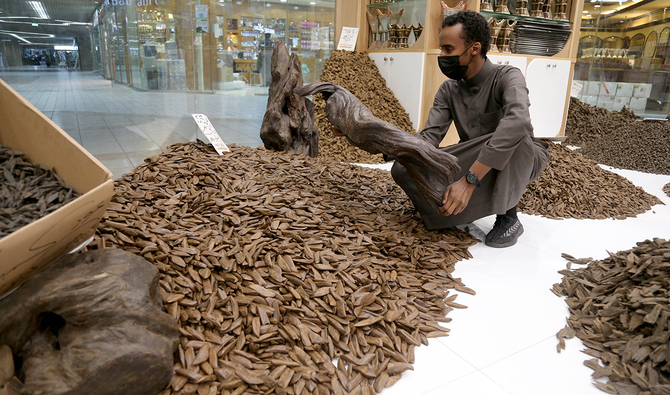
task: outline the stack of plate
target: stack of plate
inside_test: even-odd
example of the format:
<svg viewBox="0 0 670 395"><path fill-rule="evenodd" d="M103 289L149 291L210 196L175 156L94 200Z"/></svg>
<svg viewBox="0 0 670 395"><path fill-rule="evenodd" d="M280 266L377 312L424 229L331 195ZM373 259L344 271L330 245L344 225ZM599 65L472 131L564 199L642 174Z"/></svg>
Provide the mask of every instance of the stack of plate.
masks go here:
<svg viewBox="0 0 670 395"><path fill-rule="evenodd" d="M565 23L548 20L525 20L518 21L510 37L510 48L513 53L546 56L551 56L556 54L562 50L572 31L570 25Z"/></svg>

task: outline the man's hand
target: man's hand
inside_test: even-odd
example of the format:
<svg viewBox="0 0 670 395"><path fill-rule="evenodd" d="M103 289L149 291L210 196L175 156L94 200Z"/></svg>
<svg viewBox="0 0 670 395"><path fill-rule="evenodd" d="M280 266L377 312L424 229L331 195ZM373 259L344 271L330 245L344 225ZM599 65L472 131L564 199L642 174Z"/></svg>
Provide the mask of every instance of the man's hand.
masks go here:
<svg viewBox="0 0 670 395"><path fill-rule="evenodd" d="M439 208L443 215L447 216L450 215L455 215L461 213L467 206L474 190L475 185L468 183L465 177L463 177L448 187L443 196L442 206Z"/></svg>

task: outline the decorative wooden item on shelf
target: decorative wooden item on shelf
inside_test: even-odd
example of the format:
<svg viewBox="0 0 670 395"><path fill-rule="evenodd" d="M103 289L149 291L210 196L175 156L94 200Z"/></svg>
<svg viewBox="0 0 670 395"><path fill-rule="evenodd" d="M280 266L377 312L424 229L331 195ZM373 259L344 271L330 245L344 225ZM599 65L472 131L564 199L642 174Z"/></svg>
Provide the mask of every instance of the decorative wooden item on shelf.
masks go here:
<svg viewBox="0 0 670 395"><path fill-rule="evenodd" d="M416 27L412 25L410 26L414 33L415 41L419 39L423 30L423 25L422 23L418 23L418 27Z"/></svg>
<svg viewBox="0 0 670 395"><path fill-rule="evenodd" d="M404 49L409 48L408 39L409 41L409 36L412 30L411 28L406 26L404 23L400 29L399 27L399 48Z"/></svg>
<svg viewBox="0 0 670 395"><path fill-rule="evenodd" d="M443 13L443 17L445 18L458 12L466 9L466 4L462 1L458 3L454 8L450 7L441 0L440 2Z"/></svg>
<svg viewBox="0 0 670 395"><path fill-rule="evenodd" d="M509 43L510 41L511 35L517 23L517 20L505 19L502 28L498 36L497 42L499 49L502 53L512 53L510 47Z"/></svg>
<svg viewBox="0 0 670 395"><path fill-rule="evenodd" d="M491 34L491 38L489 52L496 53L500 52L497 43L500 32L506 20L498 20L494 18L490 18L488 21L489 23Z"/></svg>
<svg viewBox="0 0 670 395"><path fill-rule="evenodd" d="M567 14L567 0L555 0L555 5L554 20L567 21L568 21Z"/></svg>
<svg viewBox="0 0 670 395"><path fill-rule="evenodd" d="M390 24L389 19L391 14L391 10L387 8L387 12L383 12L379 9L376 9L376 11L379 27L379 32L381 36L379 40L380 42L379 48L390 48L389 25Z"/></svg>
<svg viewBox="0 0 670 395"><path fill-rule="evenodd" d="M543 5L543 18L547 19L551 19L551 6L552 8L551 0L546 0L544 4Z"/></svg>
<svg viewBox="0 0 670 395"><path fill-rule="evenodd" d="M399 28L397 24L390 24L387 29L389 33L389 43L388 48L391 49L396 49L398 45L398 30Z"/></svg>
<svg viewBox="0 0 670 395"><path fill-rule="evenodd" d="M389 14L389 22L392 24L399 24L401 18L404 12L404 9L400 9L400 11L399 12L394 14L390 9L387 9L387 13Z"/></svg>
<svg viewBox="0 0 670 395"><path fill-rule="evenodd" d="M370 27L371 35L369 46L370 49L377 49L379 46L379 42L378 31L379 23L376 15L374 16L368 11L366 9L366 18Z"/></svg>
<svg viewBox="0 0 670 395"><path fill-rule="evenodd" d="M544 4L544 0L532 0L532 10L530 16L540 18L544 18L544 14L543 10Z"/></svg>
<svg viewBox="0 0 670 395"><path fill-rule="evenodd" d="M516 6L515 10L514 15L525 16L530 16L528 10L528 0L517 0L516 2Z"/></svg>
<svg viewBox="0 0 670 395"><path fill-rule="evenodd" d="M493 8L491 4L491 0L482 0L480 4L480 11L488 11L492 12L493 10Z"/></svg>
<svg viewBox="0 0 670 395"><path fill-rule="evenodd" d="M507 4L508 0L500 0L500 2L498 6L495 11L497 13L510 14L509 8L508 8Z"/></svg>

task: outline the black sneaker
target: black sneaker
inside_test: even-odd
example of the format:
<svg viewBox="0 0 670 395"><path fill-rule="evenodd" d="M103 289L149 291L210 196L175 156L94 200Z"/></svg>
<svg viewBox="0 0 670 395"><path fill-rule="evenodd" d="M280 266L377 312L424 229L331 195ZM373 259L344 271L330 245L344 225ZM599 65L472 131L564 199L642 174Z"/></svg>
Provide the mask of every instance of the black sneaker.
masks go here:
<svg viewBox="0 0 670 395"><path fill-rule="evenodd" d="M496 248L502 248L511 246L515 244L520 236L524 231L523 227L518 218L504 215L498 215L493 228L487 235L485 239L485 245Z"/></svg>

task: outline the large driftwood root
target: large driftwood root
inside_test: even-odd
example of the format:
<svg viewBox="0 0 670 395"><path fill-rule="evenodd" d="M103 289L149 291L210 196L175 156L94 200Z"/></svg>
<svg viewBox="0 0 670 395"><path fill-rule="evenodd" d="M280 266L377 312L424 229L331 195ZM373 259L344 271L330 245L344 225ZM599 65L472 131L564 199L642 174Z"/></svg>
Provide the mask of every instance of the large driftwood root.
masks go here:
<svg viewBox="0 0 670 395"><path fill-rule="evenodd" d="M103 249L85 253L65 256L11 294L0 301L0 342L10 347L22 365L17 367L16 375L25 381L20 394L29 395L154 395L168 384L173 372L173 353L177 350L179 338L178 323L164 311L160 295L159 272L155 266L139 256L117 249ZM14 372L3 372L1 379Z"/></svg>
<svg viewBox="0 0 670 395"><path fill-rule="evenodd" d="M447 187L454 182L454 177L460 170L455 157L434 147L429 143L420 137L406 133L394 125L375 117L369 109L347 90L335 84L324 82L310 84L293 90L300 96L321 93L326 101L325 112L330 123L345 134L348 140L354 145L373 154L382 153L393 157L406 168L421 193L428 199L441 205L443 194Z"/></svg>
<svg viewBox="0 0 670 395"><path fill-rule="evenodd" d="M314 121L314 107L311 101L292 92L295 88L303 85L302 68L299 58L294 54L289 55L287 48L281 41L275 41L271 63L272 81L269 88L269 98L260 133L265 148L272 150L303 154L312 157L316 157L318 153L318 130Z"/></svg>

